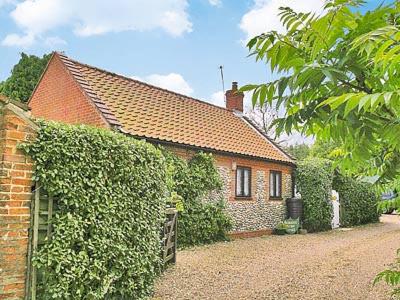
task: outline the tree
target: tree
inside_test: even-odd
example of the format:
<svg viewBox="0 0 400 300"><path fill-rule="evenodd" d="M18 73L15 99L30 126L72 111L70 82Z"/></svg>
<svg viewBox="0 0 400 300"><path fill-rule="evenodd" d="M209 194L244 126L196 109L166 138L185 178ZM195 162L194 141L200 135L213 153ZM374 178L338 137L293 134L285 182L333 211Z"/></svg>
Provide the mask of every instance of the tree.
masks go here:
<svg viewBox="0 0 400 300"><path fill-rule="evenodd" d="M41 58L34 55L28 55L24 53L21 53L21 57L19 61L13 68L10 77L0 85L0 92L12 99L23 102L27 102L29 100L30 96L39 80L50 58L51 54L45 54Z"/></svg>
<svg viewBox="0 0 400 300"><path fill-rule="evenodd" d="M246 112L246 116L252 121L256 124L257 124L260 129L271 138L274 139L276 138L276 131L274 126L273 125L274 120L278 118L278 114L276 110L272 107L268 105L264 105L262 106L258 104L257 104L251 109L250 109Z"/></svg>
<svg viewBox="0 0 400 300"><path fill-rule="evenodd" d="M278 74L278 80L260 84L253 84L242 87L242 91L253 91L253 104L258 103L262 105L275 103L287 112L284 116L276 120L277 133L299 131L307 135L314 134L318 139L332 141L340 145L342 158L339 165L343 169L359 175L377 175L379 185L399 182L400 164L400 75L400 4L397 0L391 4L379 6L375 9L362 14L358 11L365 1L359 0L332 0L326 2L324 14L298 13L287 7L280 10L281 21L287 31L282 34L274 31L262 34L251 39L248 44L250 52L258 60L262 60L270 65L272 71ZM400 272L393 270L380 276L398 288L400 282ZM390 202L386 202L383 206L400 207L400 200L398 198Z"/></svg>
<svg viewBox="0 0 400 300"><path fill-rule="evenodd" d="M341 145L336 142L332 141L320 140L316 140L314 144L311 146L310 151L310 156L314 157L318 157L332 160L341 155L341 151L340 146Z"/></svg>
<svg viewBox="0 0 400 300"><path fill-rule="evenodd" d="M307 146L309 145L302 143L304 144L299 144L291 145L285 148L286 151L298 161L303 160L309 156L310 152L310 146Z"/></svg>

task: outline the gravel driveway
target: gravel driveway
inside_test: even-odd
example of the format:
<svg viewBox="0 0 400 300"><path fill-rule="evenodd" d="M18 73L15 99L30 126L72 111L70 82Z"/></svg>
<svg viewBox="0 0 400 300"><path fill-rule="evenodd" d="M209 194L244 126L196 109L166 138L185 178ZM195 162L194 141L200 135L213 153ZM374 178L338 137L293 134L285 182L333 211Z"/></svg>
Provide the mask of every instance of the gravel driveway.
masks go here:
<svg viewBox="0 0 400 300"><path fill-rule="evenodd" d="M372 286L371 282L376 274L394 261L396 249L400 247L400 217L395 215L381 217L381 223L349 229L340 229L324 233L288 236L271 236L233 241L195 248L178 252L178 264L167 270L157 283L154 299L349 299L389 299L389 289L383 284Z"/></svg>

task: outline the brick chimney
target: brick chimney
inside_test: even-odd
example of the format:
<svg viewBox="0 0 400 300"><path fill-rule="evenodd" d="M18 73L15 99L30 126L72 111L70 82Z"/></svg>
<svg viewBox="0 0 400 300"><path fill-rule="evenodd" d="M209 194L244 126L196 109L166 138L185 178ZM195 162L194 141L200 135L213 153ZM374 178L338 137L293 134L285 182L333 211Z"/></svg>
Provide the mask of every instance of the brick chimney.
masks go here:
<svg viewBox="0 0 400 300"><path fill-rule="evenodd" d="M236 82L232 82L232 89L227 91L226 94L226 108L230 110L234 110L238 111L243 112L243 103L244 95L242 92L238 92L238 83Z"/></svg>

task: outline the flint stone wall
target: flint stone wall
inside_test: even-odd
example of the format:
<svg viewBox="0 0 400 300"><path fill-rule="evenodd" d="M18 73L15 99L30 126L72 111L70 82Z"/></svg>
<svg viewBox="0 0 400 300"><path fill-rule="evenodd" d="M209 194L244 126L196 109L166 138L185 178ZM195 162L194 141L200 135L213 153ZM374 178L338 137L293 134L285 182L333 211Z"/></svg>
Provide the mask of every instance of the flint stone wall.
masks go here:
<svg viewBox="0 0 400 300"><path fill-rule="evenodd" d="M291 197L292 189L291 190L292 182L291 175L282 173L282 195L284 200L269 200L268 177L268 172L262 170L258 170L252 176L252 180L256 180L256 189L252 200L231 200L231 186L234 184L230 168L218 166L218 170L223 181L223 189L219 192L213 192L204 199L207 201L217 201L222 199L226 205L226 210L232 218L234 224L233 229L234 232L249 231L272 229L280 222L286 218L286 210L285 199Z"/></svg>

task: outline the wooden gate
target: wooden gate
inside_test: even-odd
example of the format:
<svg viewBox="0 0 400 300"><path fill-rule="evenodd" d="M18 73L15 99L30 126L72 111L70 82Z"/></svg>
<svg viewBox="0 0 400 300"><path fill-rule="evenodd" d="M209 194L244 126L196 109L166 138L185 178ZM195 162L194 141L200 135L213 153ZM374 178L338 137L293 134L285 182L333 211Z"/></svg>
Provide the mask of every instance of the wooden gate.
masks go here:
<svg viewBox="0 0 400 300"><path fill-rule="evenodd" d="M163 236L162 240L163 246L163 254L162 254L164 265L168 263L176 263L177 239L177 227L178 213L176 209L171 208L167 208L166 213L166 220L164 224Z"/></svg>
<svg viewBox="0 0 400 300"><path fill-rule="evenodd" d="M39 183L37 183L34 188L33 194L31 223L30 230L30 239L28 257L28 263L26 293L28 300L35 300L40 299L40 290L38 290L38 283L41 279L41 274L32 264L32 254L39 249L47 240L51 238L52 230L51 220L57 209L57 198L49 194L41 188ZM166 219L163 227L162 236L163 249L162 250L162 257L164 264L176 262L177 236L177 223L178 213L176 209L168 208L166 210Z"/></svg>

